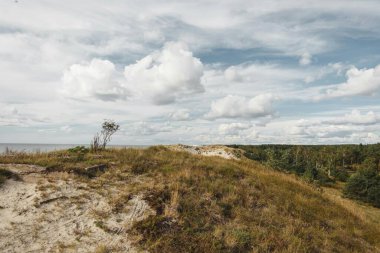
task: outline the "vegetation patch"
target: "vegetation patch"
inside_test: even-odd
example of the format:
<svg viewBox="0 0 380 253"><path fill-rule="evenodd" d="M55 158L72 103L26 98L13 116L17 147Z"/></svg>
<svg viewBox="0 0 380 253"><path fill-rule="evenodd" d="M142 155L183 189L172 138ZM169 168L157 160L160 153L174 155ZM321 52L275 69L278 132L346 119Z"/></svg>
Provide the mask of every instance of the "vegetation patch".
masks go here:
<svg viewBox="0 0 380 253"><path fill-rule="evenodd" d="M8 170L1 168L0 169L0 186L8 179L20 180L20 177L16 174Z"/></svg>
<svg viewBox="0 0 380 253"><path fill-rule="evenodd" d="M158 214L135 224L133 228L134 232L141 235L140 245L151 252L249 252L253 251L264 252L320 252L322 247L324 252L340 252L348 250L370 252L375 249L370 246L376 244L373 235L380 236L379 228L365 224L342 207L325 198L313 188L289 175L276 172L244 159L240 161L227 161L223 159L193 156L180 152L174 152L163 149L155 149L152 157L153 150L145 151L152 160L156 161L154 167L142 174L154 180L154 189L148 192L146 199ZM165 211L172 204L175 189L179 189L175 216Z"/></svg>
<svg viewBox="0 0 380 253"><path fill-rule="evenodd" d="M262 145L258 146L232 145L232 147L241 149L245 151L244 155L249 159L258 161L272 168L282 171L291 172L303 178L306 182L315 184L321 186L334 186L336 182L347 182L343 192L346 197L365 202L377 207L380 206L380 185L379 181L380 161L380 144L363 145L358 145L290 145Z"/></svg>
<svg viewBox="0 0 380 253"><path fill-rule="evenodd" d="M128 227L129 232L135 235L136 245L151 252L379 252L380 227L374 221L380 218L379 212L373 212L370 220L366 215L356 215L348 199L340 202L334 200L316 188L314 184L309 184L295 174L321 181L320 173L307 169L301 174L284 173L284 169L275 169L243 157L239 160L193 155L187 152L178 152L159 146L145 149L112 149L98 150L96 154L90 152L85 154L83 160L65 159L73 154L69 151L64 151L41 154L19 155L18 162L42 165L53 164L66 171L75 168L81 168L102 164L107 165L107 170L93 178L74 176L79 182L86 182L87 186L108 199L110 209L105 213L98 212L94 214L97 221L95 225L103 231L112 232L105 221L112 214L122 215L131 196L141 195L156 213ZM13 163L15 158L0 157L0 162ZM352 176L346 184L355 186L360 185L351 182ZM118 191L107 191L111 185ZM373 174L366 175L365 177L372 180ZM360 171L354 165L349 169ZM368 190L367 199L373 190ZM130 211L138 212L138 208ZM364 177L360 174L359 181Z"/></svg>
<svg viewBox="0 0 380 253"><path fill-rule="evenodd" d="M376 170L372 169L361 169L350 177L345 187L344 192L345 196L355 199L363 201L371 204L377 207L380 207L380 176Z"/></svg>

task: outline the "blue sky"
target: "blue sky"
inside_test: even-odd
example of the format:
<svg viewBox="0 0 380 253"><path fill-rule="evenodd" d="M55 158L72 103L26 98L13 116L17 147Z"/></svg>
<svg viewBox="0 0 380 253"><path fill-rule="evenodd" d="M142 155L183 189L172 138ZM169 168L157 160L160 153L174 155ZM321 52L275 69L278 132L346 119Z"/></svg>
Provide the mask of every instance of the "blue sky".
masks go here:
<svg viewBox="0 0 380 253"><path fill-rule="evenodd" d="M88 143L104 119L115 119L122 127L113 140L113 144L155 144L184 143L188 144L239 143L247 144L278 143L332 144L337 143L375 143L380 141L380 105L379 101L380 81L380 1L331 0L327 1L258 1L252 0L222 1L156 1L40 0L3 0L0 5L0 142L37 143Z"/></svg>

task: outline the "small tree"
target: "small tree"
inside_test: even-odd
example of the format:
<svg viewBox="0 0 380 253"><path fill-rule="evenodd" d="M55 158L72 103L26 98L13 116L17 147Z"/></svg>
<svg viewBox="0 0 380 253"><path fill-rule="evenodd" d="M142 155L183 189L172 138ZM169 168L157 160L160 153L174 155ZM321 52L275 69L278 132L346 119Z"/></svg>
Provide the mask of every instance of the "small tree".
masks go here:
<svg viewBox="0 0 380 253"><path fill-rule="evenodd" d="M118 131L120 126L113 121L111 120L105 120L102 125L101 138L102 136L102 148L104 149L108 143L111 139L111 136Z"/></svg>
<svg viewBox="0 0 380 253"><path fill-rule="evenodd" d="M107 148L106 147L106 146L111 139L112 135L118 131L120 127L115 121L111 120L105 120L102 125L102 129L100 133L96 133L91 143L91 150L96 151Z"/></svg>

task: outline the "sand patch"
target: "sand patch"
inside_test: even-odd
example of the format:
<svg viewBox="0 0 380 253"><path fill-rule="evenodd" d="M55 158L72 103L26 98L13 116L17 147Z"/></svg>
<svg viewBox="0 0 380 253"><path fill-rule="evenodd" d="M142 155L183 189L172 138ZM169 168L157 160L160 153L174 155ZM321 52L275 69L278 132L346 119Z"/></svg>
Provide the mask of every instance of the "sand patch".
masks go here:
<svg viewBox="0 0 380 253"><path fill-rule="evenodd" d="M216 145L196 146L192 146L179 144L177 145L169 145L168 147L173 150L180 151L185 151L190 153L195 154L206 156L216 156L221 157L227 159L236 159L236 160L240 159L238 154L239 152L235 149L229 148L225 146Z"/></svg>
<svg viewBox="0 0 380 253"><path fill-rule="evenodd" d="M9 180L0 188L0 249L4 252L93 252L101 245L111 248L113 252L137 252L128 237L127 230L134 222L145 218L153 212L140 195L131 196L117 213L109 203L110 196L91 188L87 183L78 181L66 173L54 173L44 174L43 168L24 165L10 165L6 167L21 176L21 181ZM115 194L119 194L116 189L108 189Z"/></svg>

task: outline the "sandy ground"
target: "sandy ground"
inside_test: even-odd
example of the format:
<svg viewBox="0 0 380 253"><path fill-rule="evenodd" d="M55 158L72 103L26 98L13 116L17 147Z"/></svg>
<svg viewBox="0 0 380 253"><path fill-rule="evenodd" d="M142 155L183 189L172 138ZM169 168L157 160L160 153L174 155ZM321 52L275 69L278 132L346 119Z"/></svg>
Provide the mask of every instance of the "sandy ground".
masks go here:
<svg viewBox="0 0 380 253"><path fill-rule="evenodd" d="M0 246L1 252L93 252L102 245L113 249L112 252L137 252L128 237L127 230L134 222L145 218L153 212L141 196L131 196L115 213L109 203L109 196L105 196L100 192L94 190L85 183L76 181L67 173L44 173L44 168L35 166L21 165L2 166L19 174L22 180L8 180L0 189Z"/></svg>
<svg viewBox="0 0 380 253"><path fill-rule="evenodd" d="M192 146L179 144L177 145L169 145L168 147L174 150L183 151L185 151L189 152L193 154L197 154L205 156L218 156L227 159L239 159L239 158L236 154L236 149L229 148L224 146L215 145L199 146Z"/></svg>

